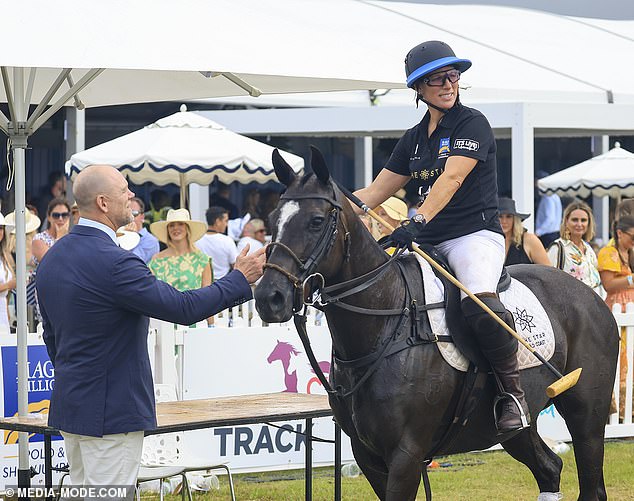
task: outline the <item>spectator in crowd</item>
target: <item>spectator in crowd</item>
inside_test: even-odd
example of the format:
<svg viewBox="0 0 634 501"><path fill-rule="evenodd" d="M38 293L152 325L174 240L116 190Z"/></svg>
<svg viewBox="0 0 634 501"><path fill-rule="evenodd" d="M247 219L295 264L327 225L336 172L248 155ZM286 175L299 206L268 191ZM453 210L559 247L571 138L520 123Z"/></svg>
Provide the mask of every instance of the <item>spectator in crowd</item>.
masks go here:
<svg viewBox="0 0 634 501"><path fill-rule="evenodd" d="M603 298L605 293L601 284L601 279L599 274L597 257L590 243L594 237L595 231L595 222L591 208L584 201L573 201L565 209L560 230L560 237L552 243L547 252L552 265L568 273L589 286Z"/></svg>
<svg viewBox="0 0 634 501"><path fill-rule="evenodd" d="M57 241L68 233L70 221L70 205L65 199L59 198L55 198L49 202L46 212L48 222L47 229L35 235L33 239L32 250L35 260L36 265L40 262L44 256L53 245Z"/></svg>
<svg viewBox="0 0 634 501"><path fill-rule="evenodd" d="M544 248L548 248L554 240L558 238L562 219L562 211L563 209L562 202L559 196L555 194L543 195L538 199L535 226L535 233L541 241ZM538 171L536 174L537 180L549 175L546 171Z"/></svg>
<svg viewBox="0 0 634 501"><path fill-rule="evenodd" d="M617 206L615 210L615 220L619 220L622 216L634 216L634 199L623 199Z"/></svg>
<svg viewBox="0 0 634 501"><path fill-rule="evenodd" d="M216 191L211 195L210 204L212 206L216 206L223 207L228 213L230 219L235 219L240 217L238 207L230 201L230 190L229 186L217 180L216 185Z"/></svg>
<svg viewBox="0 0 634 501"><path fill-rule="evenodd" d="M391 225L391 228L388 228L379 223L380 238L391 234L394 228L398 227L402 221L408 219L408 208L406 202L395 196L391 196L376 208L374 212L380 217L384 219L387 223Z"/></svg>
<svg viewBox="0 0 634 501"><path fill-rule="evenodd" d="M38 199L37 208L38 216L47 213L48 207L52 199L64 199L66 196L66 177L62 171L54 171L49 174L48 182ZM42 223L41 230L47 229L50 223L47 217Z"/></svg>
<svg viewBox="0 0 634 501"><path fill-rule="evenodd" d="M522 225L522 221L529 217L531 214L519 213L516 209L516 205L514 200L504 197L499 197L499 203L500 223L504 232L506 252L505 266L516 264L541 264L550 266L550 261L544 247L539 239L533 234L528 232Z"/></svg>
<svg viewBox="0 0 634 501"><path fill-rule="evenodd" d="M72 205L70 210L71 214L71 223L70 225L71 227L77 224L79 220L80 216L79 209L76 202L75 201Z"/></svg>
<svg viewBox="0 0 634 501"><path fill-rule="evenodd" d="M634 302L634 281L632 273L634 266L634 216L626 214L613 222L613 237L608 244L599 251L598 260L598 267L603 287L607 293L605 300L610 308L618 304L622 312L625 312L625 307L628 302ZM619 403L620 411L619 415L623 418L625 413L625 392L628 368L626 338L624 329L621 333L620 356L620 396ZM620 213L617 206L616 215Z"/></svg>
<svg viewBox="0 0 634 501"><path fill-rule="evenodd" d="M261 277L264 255L238 256L235 272L208 287L181 292L154 277L140 258L116 245L116 229L132 221L129 200L134 196L120 172L110 166L94 165L81 170L74 183L74 195L82 215L78 224L48 252L38 269L37 288L41 301L45 344L55 371L55 385L51 396L48 424L62 433L65 447L65 460L69 463L71 484L88 487L103 486L135 486L142 450L144 431L156 428L156 416L152 375L147 346L149 316L183 325L192 324L230 306L252 298L250 284Z"/></svg>
<svg viewBox="0 0 634 501"><path fill-rule="evenodd" d="M261 208L260 212L264 221L267 226L267 233L272 235L272 228L270 228L268 220L269 215L277 206L279 202L280 197L280 193L274 190L270 190L261 194Z"/></svg>
<svg viewBox="0 0 634 501"><path fill-rule="evenodd" d="M35 310L35 318L39 319L39 312L37 309L35 283L35 278L37 267L37 261L32 251L32 242L41 224L40 219L32 211L28 210L25 213L25 226L26 274L26 296L27 305ZM5 218L6 227L11 227L11 231L9 248L15 262L15 243L16 234L15 219L15 212L11 212Z"/></svg>
<svg viewBox="0 0 634 501"><path fill-rule="evenodd" d="M242 236L237 245L237 252L239 253L248 245L250 246L248 254L252 254L266 245L266 230L263 220L255 218L248 221L245 225L242 232Z"/></svg>
<svg viewBox="0 0 634 501"><path fill-rule="evenodd" d="M14 289L16 285L15 274L15 263L10 250L10 236L8 232L12 228L7 226L4 216L0 213L0 332L10 333L10 326L8 312L8 294L10 290Z"/></svg>
<svg viewBox="0 0 634 501"><path fill-rule="evenodd" d="M398 227L402 221L408 220L408 208L406 203L401 199L395 196L391 196L374 210L375 213L391 226L391 228L386 227L373 219L369 226L369 230L374 238L381 243L383 238L387 237L392 233L393 229ZM391 255L395 252L396 248L390 247L384 250Z"/></svg>
<svg viewBox="0 0 634 501"><path fill-rule="evenodd" d="M201 239L196 242L196 246L212 259L213 276L216 281L230 272L233 267L236 260L237 252L236 244L233 239L225 234L228 222L228 211L224 207L216 206L210 206L206 212L206 217L208 228L206 234Z"/></svg>
<svg viewBox="0 0 634 501"><path fill-rule="evenodd" d="M148 219L150 224L158 221L165 220L168 211L172 209L169 194L164 190L159 188L152 191L150 195L150 209L148 212Z"/></svg>
<svg viewBox="0 0 634 501"><path fill-rule="evenodd" d="M25 214L26 251L27 281L27 293L28 291L29 282L33 279L37 265L36 259L32 252L32 243L37 231L41 225L40 219L32 212L27 210ZM5 222L6 226L11 228L10 233L10 238L9 247L15 261L15 238L16 233L15 220L15 212L10 212L5 218ZM33 281L33 288L34 286L34 279Z"/></svg>
<svg viewBox="0 0 634 501"><path fill-rule="evenodd" d="M166 249L153 256L148 265L153 274L159 279L168 283L180 291L190 290L210 285L212 281L212 274L208 257L194 246L194 242L205 234L206 226L204 222L192 221L187 209L171 209L167 214L166 220L152 223L150 229L156 238L167 245Z"/></svg>
<svg viewBox="0 0 634 501"><path fill-rule="evenodd" d="M140 238L138 244L130 250L137 256L139 256L147 265L155 254L159 253L159 240L147 230L144 225L145 217L145 206L143 201L137 197L133 197L130 201L131 212L134 219L126 228L127 230L137 232Z"/></svg>
<svg viewBox="0 0 634 501"><path fill-rule="evenodd" d="M261 219L262 215L260 211L260 193L258 189L251 189L246 193L243 206L243 215L249 214L252 219Z"/></svg>

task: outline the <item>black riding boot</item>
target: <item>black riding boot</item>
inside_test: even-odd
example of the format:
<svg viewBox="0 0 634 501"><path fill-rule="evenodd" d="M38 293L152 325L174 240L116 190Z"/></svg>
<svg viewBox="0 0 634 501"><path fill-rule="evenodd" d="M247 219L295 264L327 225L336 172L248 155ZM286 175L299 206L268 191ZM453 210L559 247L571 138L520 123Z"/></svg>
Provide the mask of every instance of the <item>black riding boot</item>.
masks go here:
<svg viewBox="0 0 634 501"><path fill-rule="evenodd" d="M467 297L462 302L461 306L466 319L475 332L481 350L491 365L500 386L501 393L494 403L494 412L498 433L503 434L522 429L529 426L530 419L528 407L521 389L517 356L518 342L500 325L487 313L471 299ZM478 295L480 300L484 303L510 326L514 325L512 316L497 297L491 294Z"/></svg>

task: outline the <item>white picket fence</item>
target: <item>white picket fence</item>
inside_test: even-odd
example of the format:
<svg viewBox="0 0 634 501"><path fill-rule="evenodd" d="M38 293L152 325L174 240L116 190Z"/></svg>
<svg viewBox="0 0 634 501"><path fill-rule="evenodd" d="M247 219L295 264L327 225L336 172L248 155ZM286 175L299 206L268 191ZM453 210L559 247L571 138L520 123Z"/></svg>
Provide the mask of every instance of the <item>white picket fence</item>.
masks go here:
<svg viewBox="0 0 634 501"><path fill-rule="evenodd" d="M606 437L630 437L634 436L634 426L632 418L632 405L634 378L634 303L628 303L626 306L626 313L621 313L621 305L615 305L613 309L613 313L618 325L621 329L621 334L625 335L627 351L627 369L624 416L620 416L618 411L619 407L620 394L619 389L620 359L617 368L614 389L614 396L616 403L617 412L610 416L609 423L606 427Z"/></svg>
<svg viewBox="0 0 634 501"><path fill-rule="evenodd" d="M158 334L150 339L150 349L154 348L153 365L156 383L173 383L182 388L179 383L182 379L183 369L183 360L180 349L183 344L183 336L187 333L187 328L174 329L174 325L153 320L152 325ZM625 437L634 437L634 424L632 418L632 403L634 388L634 303L629 303L626 309L626 313L621 313L619 307L615 306L613 313L619 327L623 329L626 337L628 366L626 392L625 413L622 417L618 414L619 405L619 377L615 381L614 390L617 412L610 416L606 429L606 437L610 438ZM269 327L266 323L261 320L255 308L255 304L252 300L239 306L233 307L218 314L215 318L215 328L209 331L219 333L225 329L242 328L252 328L256 336L259 329ZM326 319L323 313L313 308L308 308L308 316L307 327L309 335L313 327L326 325ZM294 323L290 321L283 324L276 324L270 325L278 327L283 326L294 330ZM206 323L200 323L199 327L206 327ZM617 376L619 371L617 366Z"/></svg>

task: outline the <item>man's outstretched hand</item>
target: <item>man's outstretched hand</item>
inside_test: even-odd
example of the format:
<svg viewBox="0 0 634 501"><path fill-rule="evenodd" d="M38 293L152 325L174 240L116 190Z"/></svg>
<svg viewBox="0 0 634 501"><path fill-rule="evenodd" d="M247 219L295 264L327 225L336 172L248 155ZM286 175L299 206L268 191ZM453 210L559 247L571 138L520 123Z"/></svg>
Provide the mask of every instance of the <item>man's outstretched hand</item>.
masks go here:
<svg viewBox="0 0 634 501"><path fill-rule="evenodd" d="M249 283L253 283L261 277L263 273L263 266L266 260L265 252L266 248L262 248L250 255L247 255L251 246L247 244L240 254L237 256L234 269L240 271L245 277Z"/></svg>

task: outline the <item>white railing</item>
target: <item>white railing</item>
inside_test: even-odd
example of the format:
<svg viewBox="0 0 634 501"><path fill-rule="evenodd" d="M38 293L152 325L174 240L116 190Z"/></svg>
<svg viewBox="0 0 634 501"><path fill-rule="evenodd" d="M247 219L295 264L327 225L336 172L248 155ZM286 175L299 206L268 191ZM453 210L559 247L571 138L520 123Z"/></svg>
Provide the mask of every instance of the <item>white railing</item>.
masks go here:
<svg viewBox="0 0 634 501"><path fill-rule="evenodd" d="M632 419L632 404L634 381L633 375L634 351L634 303L628 303L626 306L626 313L621 312L622 307L619 305L614 305L613 310L613 314L620 329L620 334L625 337L627 349L627 367L624 414L620 416L620 354L617 366L614 390L614 396L617 412L610 416L609 423L606 429L606 436L613 437L617 437L634 436L634 425Z"/></svg>

